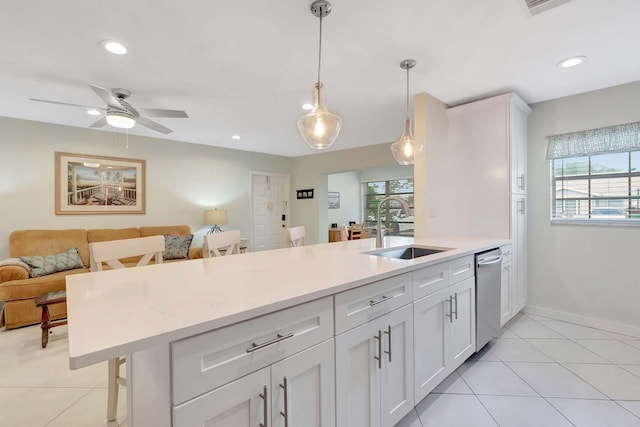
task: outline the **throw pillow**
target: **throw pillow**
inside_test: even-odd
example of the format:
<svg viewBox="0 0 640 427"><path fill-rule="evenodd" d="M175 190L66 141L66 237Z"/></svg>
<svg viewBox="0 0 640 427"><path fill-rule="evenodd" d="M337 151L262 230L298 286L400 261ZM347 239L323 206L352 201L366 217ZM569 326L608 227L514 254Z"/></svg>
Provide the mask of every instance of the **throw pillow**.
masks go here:
<svg viewBox="0 0 640 427"><path fill-rule="evenodd" d="M72 248L64 252L55 255L35 256L23 256L19 258L31 267L30 273L30 277L39 277L62 271L85 267L81 258L80 257L76 248Z"/></svg>
<svg viewBox="0 0 640 427"><path fill-rule="evenodd" d="M189 250L193 236L192 234L182 236L164 235L165 243L165 250L163 253L163 260L180 259L188 259Z"/></svg>

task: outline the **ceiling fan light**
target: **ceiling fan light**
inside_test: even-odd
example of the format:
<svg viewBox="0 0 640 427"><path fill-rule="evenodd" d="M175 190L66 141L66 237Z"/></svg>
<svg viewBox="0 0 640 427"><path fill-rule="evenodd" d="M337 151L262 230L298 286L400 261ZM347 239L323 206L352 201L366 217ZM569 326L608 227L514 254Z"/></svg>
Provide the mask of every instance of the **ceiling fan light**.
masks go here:
<svg viewBox="0 0 640 427"><path fill-rule="evenodd" d="M135 120L129 115L116 112L108 112L106 116L106 120L108 124L114 127L126 129L132 128L135 124Z"/></svg>

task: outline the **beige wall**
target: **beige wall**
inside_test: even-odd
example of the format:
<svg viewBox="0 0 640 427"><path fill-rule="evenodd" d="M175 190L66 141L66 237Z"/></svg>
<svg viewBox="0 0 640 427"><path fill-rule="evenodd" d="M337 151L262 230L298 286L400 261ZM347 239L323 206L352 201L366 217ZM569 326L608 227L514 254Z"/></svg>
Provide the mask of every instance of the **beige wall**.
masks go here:
<svg viewBox="0 0 640 427"><path fill-rule="evenodd" d="M640 250L640 227L550 225L550 162L545 160L548 135L588 129L640 120L640 82L535 104L528 123L528 175L529 179L528 198L529 213L528 218L529 243L528 248L528 304L580 316L636 327L640 327L640 272L638 265Z"/></svg>
<svg viewBox="0 0 640 427"><path fill-rule="evenodd" d="M340 207L337 209L328 209L328 224L335 223L339 226L348 225L349 221L358 221L361 216L361 193L359 175L360 174L356 171L328 175L328 190L331 192L338 192L340 196Z"/></svg>
<svg viewBox="0 0 640 427"><path fill-rule="evenodd" d="M17 229L113 228L149 225L188 224L197 235L194 244L201 244L201 236L209 228L202 224L203 209L215 207L227 209L229 222L223 229L240 229L243 236L250 237L250 170L291 174L292 159L284 157L150 138L130 136L127 150L123 134L48 124L0 117L0 260L8 256L8 239L11 232ZM146 173L147 213L143 215L54 215L54 155L55 151L132 158L146 160Z"/></svg>
<svg viewBox="0 0 640 427"><path fill-rule="evenodd" d="M328 234L326 228L329 224L327 204L328 176L330 174L396 164L390 150L390 143L331 152L314 154L293 159L292 188L292 195L291 226L305 225L306 231L305 244L323 243L328 241ZM313 199L295 200L295 189L315 189Z"/></svg>

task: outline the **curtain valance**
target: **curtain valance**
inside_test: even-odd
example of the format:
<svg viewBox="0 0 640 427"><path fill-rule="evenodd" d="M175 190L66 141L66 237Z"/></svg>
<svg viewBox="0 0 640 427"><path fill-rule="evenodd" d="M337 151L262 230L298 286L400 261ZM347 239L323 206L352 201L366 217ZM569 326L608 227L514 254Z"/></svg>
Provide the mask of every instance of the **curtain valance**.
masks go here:
<svg viewBox="0 0 640 427"><path fill-rule="evenodd" d="M629 123L556 135L549 136L546 159L549 160L573 157L578 157L601 154L624 152L640 150L640 122Z"/></svg>

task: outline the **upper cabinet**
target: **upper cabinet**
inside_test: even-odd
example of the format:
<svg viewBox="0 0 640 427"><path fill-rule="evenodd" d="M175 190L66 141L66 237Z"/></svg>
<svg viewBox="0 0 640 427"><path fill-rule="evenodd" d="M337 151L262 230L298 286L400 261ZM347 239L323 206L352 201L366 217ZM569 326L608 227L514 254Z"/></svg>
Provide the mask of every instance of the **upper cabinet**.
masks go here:
<svg viewBox="0 0 640 427"><path fill-rule="evenodd" d="M446 181L448 193L448 207L450 230L457 235L475 237L511 238L510 220L511 216L511 194L526 194L527 181L526 166L526 138L527 116L531 110L521 98L513 92L503 95L494 97L448 109L447 113L449 120L447 152L447 172Z"/></svg>

